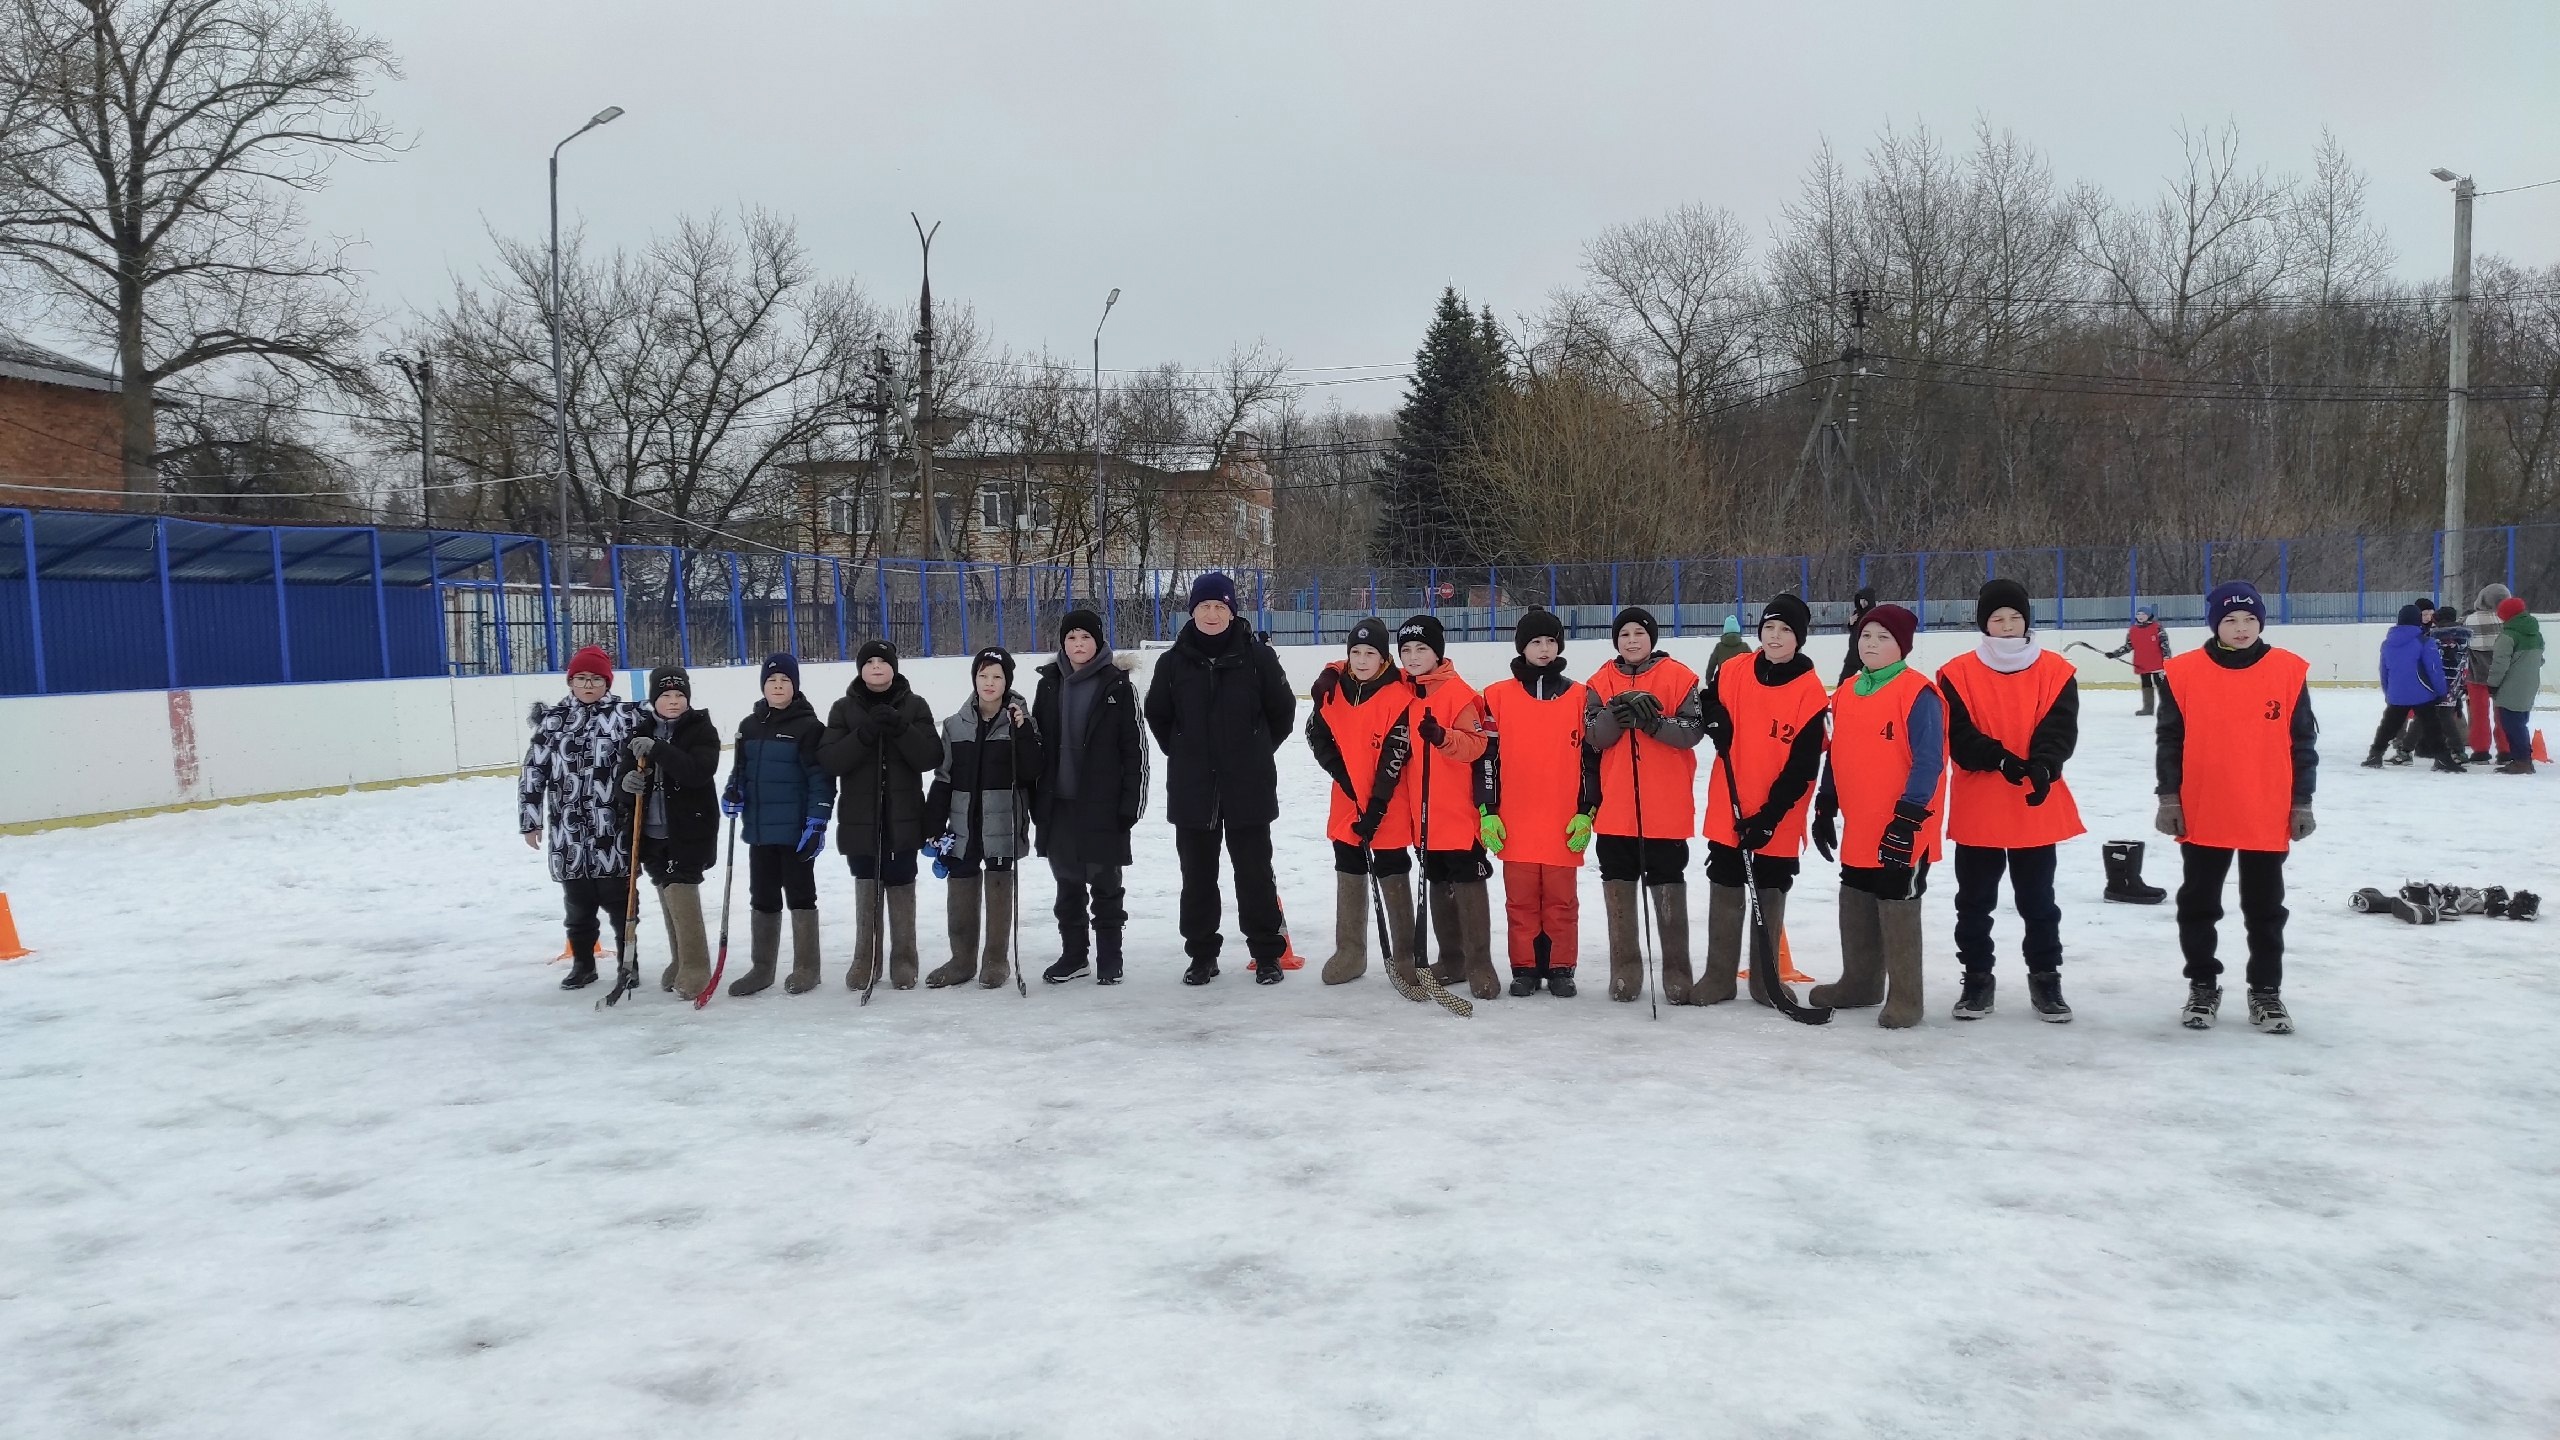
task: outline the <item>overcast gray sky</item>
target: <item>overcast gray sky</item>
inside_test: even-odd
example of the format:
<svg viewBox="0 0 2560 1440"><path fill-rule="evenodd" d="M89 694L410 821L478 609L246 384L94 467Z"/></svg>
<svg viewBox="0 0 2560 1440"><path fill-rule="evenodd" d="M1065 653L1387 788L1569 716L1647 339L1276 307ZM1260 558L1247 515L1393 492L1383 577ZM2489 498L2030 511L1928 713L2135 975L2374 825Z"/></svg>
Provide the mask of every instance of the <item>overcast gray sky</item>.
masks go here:
<svg viewBox="0 0 2560 1440"><path fill-rule="evenodd" d="M1573 276L1580 243L1600 227L1694 201L1729 207L1764 236L1824 135L1854 157L1885 123L1922 122L1959 142L1978 114L2038 145L2064 185L2085 178L2122 195L2149 193L2176 164L2178 124L2237 122L2251 155L2278 169L2305 169L2325 123L2372 177L2371 203L2410 277L2447 269L2451 203L2430 166L2472 172L2484 191L2560 177L2560 3L2373 3L2369 0L1778 4L1419 0L843 3L808 0L337 0L340 12L395 43L407 72L379 104L417 143L392 163L343 166L314 218L363 237L382 303L430 305L489 258L484 226L533 237L544 226L544 156L555 141L607 103L629 112L565 152L563 210L600 244L636 243L677 215L760 204L795 216L821 264L887 298L913 294L918 266L907 210L945 222L935 253L938 295L968 299L1004 344L1083 357L1105 292L1124 289L1105 338L1105 365L1215 361L1233 341L1267 337L1301 367L1405 363L1444 282L1510 317ZM2477 248L2538 264L2560 258L2560 186L2479 202ZM1391 385L1339 391L1357 407L1391 406Z"/></svg>

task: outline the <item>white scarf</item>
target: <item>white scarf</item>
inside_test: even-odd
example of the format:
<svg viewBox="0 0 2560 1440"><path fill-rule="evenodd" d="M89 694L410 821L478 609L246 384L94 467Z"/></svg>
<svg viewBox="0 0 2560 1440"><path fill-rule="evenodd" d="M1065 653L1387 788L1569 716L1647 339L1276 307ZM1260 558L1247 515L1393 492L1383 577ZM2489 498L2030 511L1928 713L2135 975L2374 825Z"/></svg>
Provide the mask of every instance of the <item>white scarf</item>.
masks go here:
<svg viewBox="0 0 2560 1440"><path fill-rule="evenodd" d="M1985 635L1977 643L1976 654L1984 664L1999 673L2012 674L2020 672L2034 665L2043 653L2036 637L2031 634L2021 637L1996 637Z"/></svg>

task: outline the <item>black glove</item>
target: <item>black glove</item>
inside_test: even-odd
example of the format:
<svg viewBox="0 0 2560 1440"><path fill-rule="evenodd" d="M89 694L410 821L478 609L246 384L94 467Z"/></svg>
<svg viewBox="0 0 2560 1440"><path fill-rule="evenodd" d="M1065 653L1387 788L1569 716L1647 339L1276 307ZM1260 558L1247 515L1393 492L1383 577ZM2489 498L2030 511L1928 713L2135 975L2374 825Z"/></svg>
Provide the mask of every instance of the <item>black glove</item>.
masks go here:
<svg viewBox="0 0 2560 1440"><path fill-rule="evenodd" d="M1435 748L1441 746L1446 738L1446 731L1435 716L1426 711L1420 721L1419 732L1425 743Z"/></svg>
<svg viewBox="0 0 2560 1440"><path fill-rule="evenodd" d="M1313 706L1320 707L1339 689L1339 671L1329 667L1319 674L1311 686L1310 701Z"/></svg>
<svg viewBox="0 0 2560 1440"><path fill-rule="evenodd" d="M2003 749L2000 755L1998 769L2003 778L2013 785L2026 783L2028 776L2027 762Z"/></svg>
<svg viewBox="0 0 2560 1440"><path fill-rule="evenodd" d="M1383 807L1373 807L1355 818L1351 828L1356 841L1362 849L1369 848L1384 818Z"/></svg>
<svg viewBox="0 0 2560 1440"><path fill-rule="evenodd" d="M1781 816L1772 816L1766 808L1742 820L1737 829L1738 846L1744 851L1757 852L1770 845Z"/></svg>
<svg viewBox="0 0 2560 1440"><path fill-rule="evenodd" d="M2028 761L2023 765L2030 788L2024 803L2031 807L2041 806L2048 798L2053 784L2057 777L2052 766L2042 761Z"/></svg>
<svg viewBox="0 0 2560 1440"><path fill-rule="evenodd" d="M1885 825L1879 844L1879 853L1883 866L1890 868L1912 868L1919 826L1933 813L1929 808L1906 800L1896 803L1893 819Z"/></svg>
<svg viewBox="0 0 2560 1440"><path fill-rule="evenodd" d="M654 738L644 735L632 737L628 744L628 749L633 756L644 761L650 757L656 745Z"/></svg>
<svg viewBox="0 0 2560 1440"><path fill-rule="evenodd" d="M1658 727L1662 717L1662 707L1660 699L1647 690L1630 690L1621 696L1627 708L1622 723L1651 735Z"/></svg>
<svg viewBox="0 0 2560 1440"><path fill-rule="evenodd" d="M879 740L888 740L901 735L907 728L907 719L893 703L879 703L872 706L868 712L865 723L869 732Z"/></svg>
<svg viewBox="0 0 2560 1440"><path fill-rule="evenodd" d="M1810 837L1815 848L1825 862L1835 862L1838 844L1836 818L1831 811L1821 811L1816 814L1809 828Z"/></svg>
<svg viewBox="0 0 2560 1440"><path fill-rule="evenodd" d="M1729 710L1709 697L1702 705L1701 730L1712 746L1720 754L1728 751L1732 738L1732 720Z"/></svg>

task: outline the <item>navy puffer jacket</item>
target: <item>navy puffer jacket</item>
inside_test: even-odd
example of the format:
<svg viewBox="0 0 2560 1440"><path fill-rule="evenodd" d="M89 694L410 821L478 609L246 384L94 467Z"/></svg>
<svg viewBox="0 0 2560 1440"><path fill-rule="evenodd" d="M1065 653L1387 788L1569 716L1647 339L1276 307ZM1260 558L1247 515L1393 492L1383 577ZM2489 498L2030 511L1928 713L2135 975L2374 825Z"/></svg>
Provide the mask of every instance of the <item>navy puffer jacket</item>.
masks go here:
<svg viewBox="0 0 2560 1440"><path fill-rule="evenodd" d="M796 693L779 711L762 699L738 727L733 764L724 794L731 802L743 802L740 837L749 845L798 845L807 819L826 820L832 811L834 784L817 760L817 745L824 728L806 695Z"/></svg>

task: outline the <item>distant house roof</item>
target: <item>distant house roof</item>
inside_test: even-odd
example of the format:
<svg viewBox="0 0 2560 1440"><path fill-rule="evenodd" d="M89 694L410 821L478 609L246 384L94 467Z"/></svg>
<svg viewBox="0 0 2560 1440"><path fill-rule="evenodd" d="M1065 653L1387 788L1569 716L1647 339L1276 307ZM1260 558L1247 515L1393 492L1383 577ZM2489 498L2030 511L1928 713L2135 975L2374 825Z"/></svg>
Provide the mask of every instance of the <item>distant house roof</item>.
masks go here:
<svg viewBox="0 0 2560 1440"><path fill-rule="evenodd" d="M90 390L113 392L121 389L120 381L113 374L35 345L6 330L0 330L0 378L10 378Z"/></svg>

